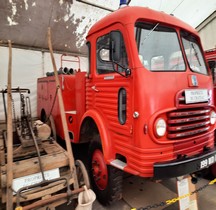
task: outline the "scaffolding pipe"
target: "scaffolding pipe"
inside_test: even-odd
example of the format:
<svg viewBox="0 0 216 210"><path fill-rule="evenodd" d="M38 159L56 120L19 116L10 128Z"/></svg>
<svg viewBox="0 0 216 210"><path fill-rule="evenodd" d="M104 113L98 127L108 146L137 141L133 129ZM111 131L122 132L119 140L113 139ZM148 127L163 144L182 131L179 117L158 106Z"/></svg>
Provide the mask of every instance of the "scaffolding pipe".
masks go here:
<svg viewBox="0 0 216 210"><path fill-rule="evenodd" d="M84 0L77 0L77 2L79 2L95 7L101 9L106 10L110 12L114 12L116 10L113 10L107 7L102 6L92 3L89 2Z"/></svg>

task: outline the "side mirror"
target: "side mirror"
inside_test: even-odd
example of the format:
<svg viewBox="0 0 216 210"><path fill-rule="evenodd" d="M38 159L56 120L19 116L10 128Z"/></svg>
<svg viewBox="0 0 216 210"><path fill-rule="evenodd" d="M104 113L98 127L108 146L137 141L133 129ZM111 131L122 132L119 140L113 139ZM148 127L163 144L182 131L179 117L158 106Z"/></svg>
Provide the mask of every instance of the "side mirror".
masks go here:
<svg viewBox="0 0 216 210"><path fill-rule="evenodd" d="M120 32L118 31L112 31L110 34L110 60L118 63L120 61L122 52L121 51L122 36Z"/></svg>

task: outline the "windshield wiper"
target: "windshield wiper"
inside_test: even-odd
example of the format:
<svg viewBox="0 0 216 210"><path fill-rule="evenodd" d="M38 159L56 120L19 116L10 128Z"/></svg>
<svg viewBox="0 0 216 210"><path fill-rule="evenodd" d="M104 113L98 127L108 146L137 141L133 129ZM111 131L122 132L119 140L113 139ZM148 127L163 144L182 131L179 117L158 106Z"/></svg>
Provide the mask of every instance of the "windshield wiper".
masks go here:
<svg viewBox="0 0 216 210"><path fill-rule="evenodd" d="M197 52L196 48L195 48L193 43L191 41L191 45L194 51L194 53L198 62L199 66L202 66Z"/></svg>
<svg viewBox="0 0 216 210"><path fill-rule="evenodd" d="M157 23L146 36L143 40L143 42L149 37L152 32L156 29L159 24L160 23Z"/></svg>

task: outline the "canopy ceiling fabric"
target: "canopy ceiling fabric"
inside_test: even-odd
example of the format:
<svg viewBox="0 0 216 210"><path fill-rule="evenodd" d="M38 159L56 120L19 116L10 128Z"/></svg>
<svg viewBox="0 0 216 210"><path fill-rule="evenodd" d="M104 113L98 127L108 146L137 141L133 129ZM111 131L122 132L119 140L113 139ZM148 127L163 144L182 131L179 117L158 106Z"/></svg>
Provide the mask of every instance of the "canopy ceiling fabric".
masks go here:
<svg viewBox="0 0 216 210"><path fill-rule="evenodd" d="M55 51L68 52L76 54L87 55L87 49L85 45L85 38L89 29L93 24L104 16L110 13L109 10L116 10L119 6L119 0L85 0L81 1L75 0L48 0L44 1L38 0L3 0L0 5L0 24L1 28L0 33L0 40L12 40L14 46L29 48L36 48L40 50L48 48L47 43L47 28L51 26L52 34L53 48ZM177 17L188 23L194 27L196 27L202 22L211 14L216 10L216 0L142 0L131 0L130 5L135 5L146 6L150 8L174 14ZM100 8L89 5L90 4L98 5ZM100 7L108 8L110 9L102 9Z"/></svg>

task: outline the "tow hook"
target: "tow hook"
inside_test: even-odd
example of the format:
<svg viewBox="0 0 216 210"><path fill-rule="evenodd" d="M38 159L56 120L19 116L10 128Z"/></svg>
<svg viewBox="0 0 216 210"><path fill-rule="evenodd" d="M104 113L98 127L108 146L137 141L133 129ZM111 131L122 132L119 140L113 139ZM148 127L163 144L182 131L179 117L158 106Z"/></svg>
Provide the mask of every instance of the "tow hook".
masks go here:
<svg viewBox="0 0 216 210"><path fill-rule="evenodd" d="M197 175L191 174L190 173L191 179L192 184L197 184L198 180L199 179L195 176Z"/></svg>

